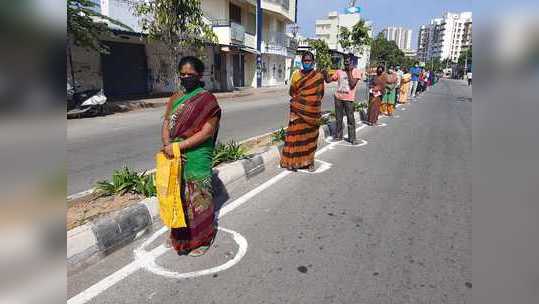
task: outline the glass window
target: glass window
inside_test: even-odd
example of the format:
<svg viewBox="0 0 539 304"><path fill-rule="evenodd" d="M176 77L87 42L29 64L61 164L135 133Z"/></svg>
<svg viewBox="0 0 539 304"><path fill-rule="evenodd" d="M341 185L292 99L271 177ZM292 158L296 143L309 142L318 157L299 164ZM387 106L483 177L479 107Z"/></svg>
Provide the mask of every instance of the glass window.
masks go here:
<svg viewBox="0 0 539 304"><path fill-rule="evenodd" d="M230 2L229 11L230 17L230 21L240 24L241 24L241 7L235 5L231 3Z"/></svg>

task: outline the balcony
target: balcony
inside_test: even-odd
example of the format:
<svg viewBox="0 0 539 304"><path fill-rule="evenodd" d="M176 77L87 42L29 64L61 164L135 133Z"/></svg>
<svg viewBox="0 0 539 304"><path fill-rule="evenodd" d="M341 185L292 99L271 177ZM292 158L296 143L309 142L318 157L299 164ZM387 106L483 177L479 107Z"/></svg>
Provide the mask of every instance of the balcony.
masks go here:
<svg viewBox="0 0 539 304"><path fill-rule="evenodd" d="M297 41L291 38L284 33L280 32L268 32L264 34L263 39L261 47L262 53L273 54L284 56L288 56L288 49L297 49Z"/></svg>
<svg viewBox="0 0 539 304"><path fill-rule="evenodd" d="M230 23L231 43L243 45L245 41L245 28L240 24L233 22Z"/></svg>
<svg viewBox="0 0 539 304"><path fill-rule="evenodd" d="M211 23L214 32L218 38L219 43L225 45L236 45L248 47L256 50L256 35L251 33L247 33L244 26L238 23L230 21L229 19L209 19Z"/></svg>
<svg viewBox="0 0 539 304"><path fill-rule="evenodd" d="M290 2L294 0L262 0L262 9L270 11L279 14L287 18L289 22L293 22L295 17L295 11L290 9Z"/></svg>

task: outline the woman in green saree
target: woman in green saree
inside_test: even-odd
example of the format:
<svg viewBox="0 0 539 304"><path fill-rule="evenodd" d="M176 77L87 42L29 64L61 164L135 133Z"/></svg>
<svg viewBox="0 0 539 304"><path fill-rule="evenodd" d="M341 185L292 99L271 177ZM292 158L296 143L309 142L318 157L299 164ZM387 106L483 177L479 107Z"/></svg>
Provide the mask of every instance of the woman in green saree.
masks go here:
<svg viewBox="0 0 539 304"><path fill-rule="evenodd" d="M186 92L175 94L169 99L162 128L162 151L169 157L173 157L171 142L178 142L182 153L182 184L181 191L182 201L187 227L183 228L171 228L170 245L180 254L188 254L192 256L201 256L209 249L216 232L213 196L211 189L212 175L212 163L214 148L218 133L221 110L214 95L203 89L201 78L204 71L204 65L200 59L191 56L182 58L179 65L181 83Z"/></svg>

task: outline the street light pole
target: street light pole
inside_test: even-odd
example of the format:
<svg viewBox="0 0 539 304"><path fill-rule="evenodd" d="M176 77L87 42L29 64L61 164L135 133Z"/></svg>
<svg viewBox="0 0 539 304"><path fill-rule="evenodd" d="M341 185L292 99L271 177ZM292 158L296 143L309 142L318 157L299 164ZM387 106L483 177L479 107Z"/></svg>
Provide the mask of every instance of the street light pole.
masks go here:
<svg viewBox="0 0 539 304"><path fill-rule="evenodd" d="M257 40L257 45L256 68L256 74L257 82L256 87L258 88L262 87L262 69L261 46L262 39L263 19L263 13L261 5L261 0L257 0L256 13Z"/></svg>

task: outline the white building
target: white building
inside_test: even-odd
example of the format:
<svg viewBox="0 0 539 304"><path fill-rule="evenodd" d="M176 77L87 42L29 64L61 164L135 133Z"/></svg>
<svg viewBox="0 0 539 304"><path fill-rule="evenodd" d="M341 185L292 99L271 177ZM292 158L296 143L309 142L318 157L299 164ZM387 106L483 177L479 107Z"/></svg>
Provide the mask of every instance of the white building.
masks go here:
<svg viewBox="0 0 539 304"><path fill-rule="evenodd" d="M256 87L256 59L257 49L256 0L202 0L202 8L206 17L212 22L214 31L218 37L219 42L222 46L222 61L227 63L220 72L225 74L229 71L233 71L234 87L240 87L247 86ZM262 0L263 17L261 51L262 61L262 86L268 86L284 84L288 80L297 44L286 32L286 26L295 22L296 10L296 0Z"/></svg>
<svg viewBox="0 0 539 304"><path fill-rule="evenodd" d="M461 13L446 13L440 18L432 19L428 25L421 26L419 30L418 41L418 58L423 61L427 61L433 58L439 58L440 60L449 59L456 62L463 51L472 46L472 12L463 12Z"/></svg>
<svg viewBox="0 0 539 304"><path fill-rule="evenodd" d="M412 34L412 30L401 27L395 27L394 26L385 28L382 32L385 38L390 41L395 41L400 50L410 50L411 48Z"/></svg>
<svg viewBox="0 0 539 304"><path fill-rule="evenodd" d="M361 15L358 13L350 13L340 14L336 12L330 12L327 18L316 20L315 27L315 34L317 38L326 41L326 42L331 50L342 53L347 53L338 42L339 40L340 27L344 27L352 30L353 26L361 20ZM358 62L357 66L362 69L366 67L369 61L370 53L370 47L366 47L362 50L358 50L353 52L356 57L358 57ZM369 22L365 23L372 28L372 24ZM372 38L372 31L369 33Z"/></svg>

